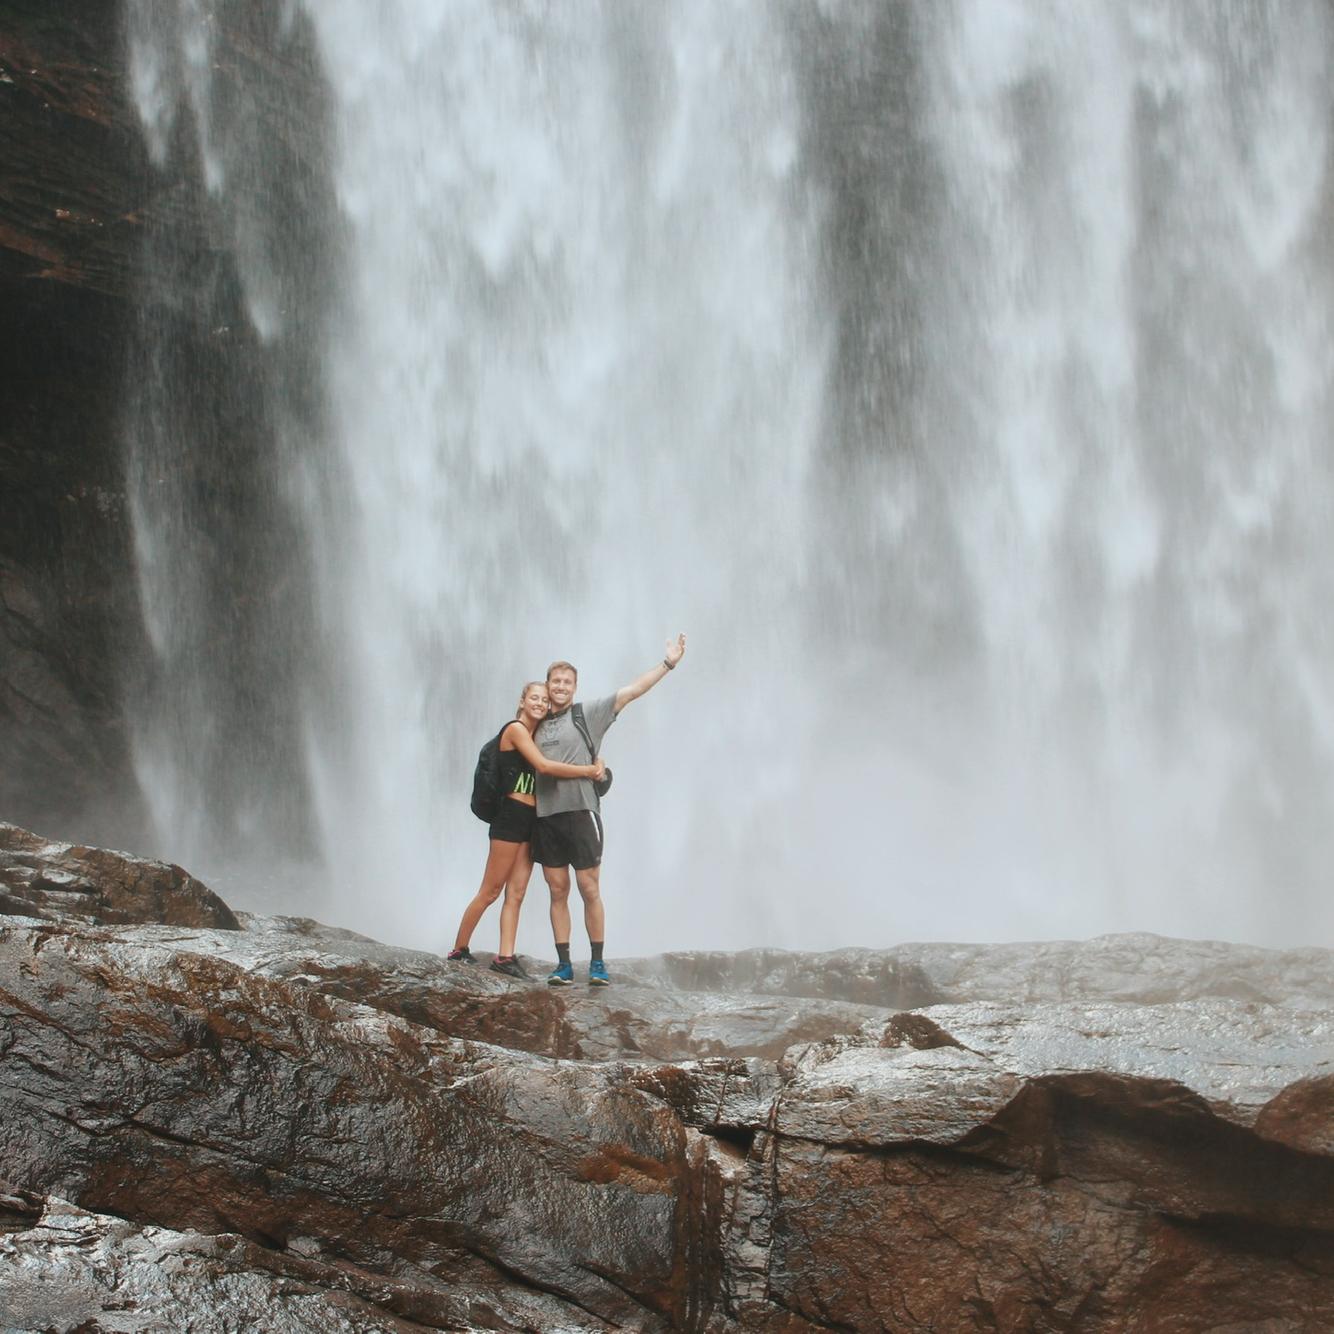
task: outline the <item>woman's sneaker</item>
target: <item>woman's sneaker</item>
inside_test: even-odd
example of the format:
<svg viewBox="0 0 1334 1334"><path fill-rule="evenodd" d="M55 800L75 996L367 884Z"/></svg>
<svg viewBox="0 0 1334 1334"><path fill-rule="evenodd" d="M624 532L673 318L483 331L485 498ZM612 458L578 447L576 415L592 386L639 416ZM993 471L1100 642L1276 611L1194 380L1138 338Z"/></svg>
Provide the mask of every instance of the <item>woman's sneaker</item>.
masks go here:
<svg viewBox="0 0 1334 1334"><path fill-rule="evenodd" d="M588 982L590 986L607 986L611 981L603 960L592 960L589 966Z"/></svg>
<svg viewBox="0 0 1334 1334"><path fill-rule="evenodd" d="M517 956L495 956L489 966L490 970L516 979L527 980L528 976L518 961Z"/></svg>
<svg viewBox="0 0 1334 1334"><path fill-rule="evenodd" d="M465 947L453 949L446 957L447 961L454 962L458 962L471 964L476 962L475 958L471 955L469 947Z"/></svg>
<svg viewBox="0 0 1334 1334"><path fill-rule="evenodd" d="M568 962L559 964L548 976L547 984L551 986L567 986L573 983L574 977L572 965Z"/></svg>

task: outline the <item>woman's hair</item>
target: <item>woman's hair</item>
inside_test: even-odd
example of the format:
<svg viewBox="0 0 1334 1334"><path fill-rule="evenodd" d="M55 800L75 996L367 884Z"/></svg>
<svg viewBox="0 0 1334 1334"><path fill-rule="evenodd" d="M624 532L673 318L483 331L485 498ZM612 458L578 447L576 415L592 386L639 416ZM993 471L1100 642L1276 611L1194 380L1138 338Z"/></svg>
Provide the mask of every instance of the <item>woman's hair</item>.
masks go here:
<svg viewBox="0 0 1334 1334"><path fill-rule="evenodd" d="M521 717L523 712L523 705L527 695L534 687L539 687L546 690L546 682L541 680L527 682L522 690L518 707L516 711L516 718Z"/></svg>

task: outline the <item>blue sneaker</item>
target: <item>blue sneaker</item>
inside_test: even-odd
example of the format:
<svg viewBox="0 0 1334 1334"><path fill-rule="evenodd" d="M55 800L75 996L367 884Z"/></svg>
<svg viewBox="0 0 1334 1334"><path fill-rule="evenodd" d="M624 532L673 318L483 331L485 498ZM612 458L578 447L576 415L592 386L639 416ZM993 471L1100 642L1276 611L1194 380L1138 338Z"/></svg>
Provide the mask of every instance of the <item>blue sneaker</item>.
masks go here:
<svg viewBox="0 0 1334 1334"><path fill-rule="evenodd" d="M564 986L573 984L574 977L572 965L568 962L559 964L548 976L547 981L548 986Z"/></svg>
<svg viewBox="0 0 1334 1334"><path fill-rule="evenodd" d="M610 978L603 960L592 960L589 965L588 984L592 986L606 986L610 984Z"/></svg>

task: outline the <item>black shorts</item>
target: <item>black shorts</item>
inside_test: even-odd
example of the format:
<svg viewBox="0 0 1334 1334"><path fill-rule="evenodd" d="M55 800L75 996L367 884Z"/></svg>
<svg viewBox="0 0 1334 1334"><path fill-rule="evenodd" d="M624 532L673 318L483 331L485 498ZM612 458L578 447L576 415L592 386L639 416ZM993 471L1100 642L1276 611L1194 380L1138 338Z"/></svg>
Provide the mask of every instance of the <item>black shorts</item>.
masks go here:
<svg viewBox="0 0 1334 1334"><path fill-rule="evenodd" d="M603 830L599 813L587 810L557 813L537 820L533 840L534 860L543 866L553 868L571 866L576 870L586 870L599 866L603 852Z"/></svg>
<svg viewBox="0 0 1334 1334"><path fill-rule="evenodd" d="M526 843L532 840L536 817L536 807L506 796L501 799L496 817L489 827L490 839L513 843Z"/></svg>

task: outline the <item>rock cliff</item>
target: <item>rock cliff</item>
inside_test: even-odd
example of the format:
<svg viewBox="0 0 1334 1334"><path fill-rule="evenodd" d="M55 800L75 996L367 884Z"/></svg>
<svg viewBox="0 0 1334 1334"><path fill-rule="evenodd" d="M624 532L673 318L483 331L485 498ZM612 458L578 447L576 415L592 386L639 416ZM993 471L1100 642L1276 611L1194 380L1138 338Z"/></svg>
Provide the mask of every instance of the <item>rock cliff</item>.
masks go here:
<svg viewBox="0 0 1334 1334"><path fill-rule="evenodd" d="M685 954L619 964L609 991L549 990L298 919L236 916L178 868L52 843L5 827L0 847L0 1259L5 1323L17 1329L1050 1330L1312 1330L1334 1326L1334 975L1329 951L1272 952L1146 936L1009 947L922 945L881 952Z"/></svg>
<svg viewBox="0 0 1334 1334"><path fill-rule="evenodd" d="M308 593L276 482L275 382L306 388L288 432L310 428L320 371L318 326L334 216L316 145L324 129L323 86L306 26L285 7L217 0L208 17L218 39L210 94L218 103L249 99L245 141L227 146L238 171L266 173L256 185L288 222L274 245L290 278L291 327L264 345L246 314L229 200L207 190L191 106L172 116L155 163L132 96L126 8L119 0L1 0L0 10L0 471L0 808L9 818L95 840L144 843L147 815L131 760L130 717L163 694L163 679L190 677L170 655L215 658L239 684L212 701L220 732L266 756L291 730L290 676L309 667L279 659L273 626L302 614ZM192 573L187 610L156 590L158 619L173 629L151 644L139 570L139 547L157 542ZM277 762L271 790L292 793L299 827L303 790L290 762ZM219 790L208 795L223 828L237 796ZM170 698L162 707L187 717L198 713L198 700Z"/></svg>
<svg viewBox="0 0 1334 1334"><path fill-rule="evenodd" d="M139 655L140 635L120 444L120 412L127 343L133 324L133 272L146 201L147 162L126 98L117 5L78 5L68 0L7 0L0 8L0 358L6 370L0 377L0 699L0 803L11 818L75 818L80 829L105 829L113 809L133 824L136 809L114 665Z"/></svg>

